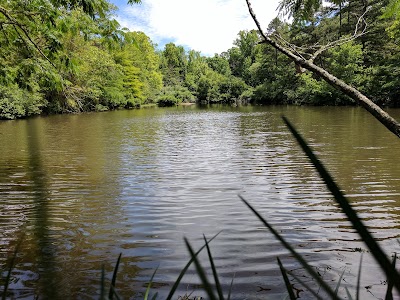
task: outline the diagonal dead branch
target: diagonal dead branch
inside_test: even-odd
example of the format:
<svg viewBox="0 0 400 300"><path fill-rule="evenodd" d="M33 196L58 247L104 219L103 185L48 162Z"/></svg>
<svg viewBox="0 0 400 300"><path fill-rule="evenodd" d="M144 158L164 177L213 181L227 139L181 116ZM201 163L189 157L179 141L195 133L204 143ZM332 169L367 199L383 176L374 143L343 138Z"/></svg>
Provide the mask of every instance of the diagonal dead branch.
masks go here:
<svg viewBox="0 0 400 300"><path fill-rule="evenodd" d="M264 41L285 55L297 65L312 72L320 77L333 87L341 91L367 110L390 131L398 137L400 138L400 123L383 110L365 95L355 88L351 86L322 68L294 53L289 49L283 46L269 37L269 36L265 34L251 6L250 0L246 0L249 12L256 25L258 30Z"/></svg>

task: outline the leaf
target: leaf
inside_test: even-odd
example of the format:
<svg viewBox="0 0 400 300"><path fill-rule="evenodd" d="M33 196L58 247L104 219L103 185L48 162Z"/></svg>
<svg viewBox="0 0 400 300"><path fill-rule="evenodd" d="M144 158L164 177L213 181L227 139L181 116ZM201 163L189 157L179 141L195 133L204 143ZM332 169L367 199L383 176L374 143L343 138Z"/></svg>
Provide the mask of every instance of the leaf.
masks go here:
<svg viewBox="0 0 400 300"><path fill-rule="evenodd" d="M337 285L335 289L335 293L337 296L339 288L344 274L345 272L345 271L344 269L338 281Z"/></svg>
<svg viewBox="0 0 400 300"><path fill-rule="evenodd" d="M208 255L214 278L217 291L219 298L222 300L224 299L221 286L219 281L217 272L215 266L214 261L212 257L210 249L206 238L204 234L203 236L205 241L205 243L207 250Z"/></svg>
<svg viewBox="0 0 400 300"><path fill-rule="evenodd" d="M288 291L289 297L291 300L295 300L296 298L293 291L292 287L289 280L287 276L286 270L283 266L278 256L277 259L277 260L283 277L287 291Z"/></svg>
<svg viewBox="0 0 400 300"><path fill-rule="evenodd" d="M188 263L185 266L181 271L178 277L170 291L166 299L167 300L171 300L173 295L175 292L180 282L187 270L190 266L193 261L194 261L194 257L192 256ZM195 253L195 257L207 246L205 245L204 245ZM222 232L220 231L209 240L208 242L210 242L215 238Z"/></svg>
<svg viewBox="0 0 400 300"><path fill-rule="evenodd" d="M112 300L115 288L116 279L119 265L122 253L120 253L115 266L111 283L109 294L109 299Z"/></svg>
<svg viewBox="0 0 400 300"><path fill-rule="evenodd" d="M204 270L201 265L188 240L185 238L184 240L190 254L194 261L194 263L196 267L197 273L202 281L203 287L206 292L207 293L210 300L217 300L213 292L212 287L208 280Z"/></svg>
<svg viewBox="0 0 400 300"><path fill-rule="evenodd" d="M144 296L144 300L147 300L149 295L150 290L153 280L154 277L158 269L158 266L153 273L150 279L150 281L148 285Z"/></svg>

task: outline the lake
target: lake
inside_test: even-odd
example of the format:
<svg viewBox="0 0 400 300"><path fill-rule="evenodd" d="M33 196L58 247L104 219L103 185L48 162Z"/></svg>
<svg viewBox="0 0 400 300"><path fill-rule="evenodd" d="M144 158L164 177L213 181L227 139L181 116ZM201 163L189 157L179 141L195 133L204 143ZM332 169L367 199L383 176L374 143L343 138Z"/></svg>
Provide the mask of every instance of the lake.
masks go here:
<svg viewBox="0 0 400 300"><path fill-rule="evenodd" d="M356 107L224 106L202 107L186 107L132 110L74 115L61 115L0 122L0 269L4 278L15 249L20 241L9 291L12 299L32 299L37 295L42 299L97 299L100 294L100 282L102 266L108 283L118 256L122 254L116 285L119 295L125 299L142 299L148 282L158 266L150 294L158 293L159 299L164 299L189 257L184 241L185 236L196 250L204 244L203 233L208 238L223 230L210 246L225 294L234 276L233 299L284 299L285 287L276 260L278 255L286 267L303 278L318 290L318 286L240 200L238 194L246 199L306 258L333 288L343 272L342 294L346 285L354 293L361 253L363 253L361 299L375 299L384 296L386 282L367 250L336 205L326 188L281 119L284 114L305 137L351 201L384 249L390 254L400 249L400 141L364 110ZM185 295L204 296L197 274L192 266L183 279L174 299ZM211 271L205 251L199 258L211 277ZM298 283L293 282L295 289L303 299L309 296ZM389 109L389 113L400 121L400 109Z"/></svg>

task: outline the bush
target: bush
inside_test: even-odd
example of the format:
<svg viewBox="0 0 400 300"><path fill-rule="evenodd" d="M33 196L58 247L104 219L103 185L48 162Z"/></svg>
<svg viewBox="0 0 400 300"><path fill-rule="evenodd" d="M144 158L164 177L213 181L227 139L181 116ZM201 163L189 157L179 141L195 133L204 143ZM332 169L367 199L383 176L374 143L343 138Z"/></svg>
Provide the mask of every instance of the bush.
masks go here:
<svg viewBox="0 0 400 300"><path fill-rule="evenodd" d="M177 105L182 102L194 102L195 98L193 94L185 87L179 86L174 86L172 87L166 87L163 89L161 94L157 96L156 100L159 106L172 106Z"/></svg>
<svg viewBox="0 0 400 300"><path fill-rule="evenodd" d="M41 109L46 103L41 94L37 92L31 92L26 90L20 89L16 84L9 86L0 86L0 119L14 119L33 115L41 113Z"/></svg>

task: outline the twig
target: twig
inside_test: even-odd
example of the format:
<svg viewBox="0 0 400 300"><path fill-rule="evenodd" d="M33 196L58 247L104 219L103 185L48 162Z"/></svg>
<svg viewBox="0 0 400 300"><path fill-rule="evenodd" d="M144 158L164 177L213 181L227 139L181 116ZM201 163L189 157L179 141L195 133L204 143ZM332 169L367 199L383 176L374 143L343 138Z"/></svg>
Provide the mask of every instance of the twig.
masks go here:
<svg viewBox="0 0 400 300"><path fill-rule="evenodd" d="M34 42L30 36L29 32L14 18L12 17L8 11L4 8L0 6L0 13L4 15L10 22L13 22L15 30L19 33L19 32L16 27L17 27L23 32L26 37L33 45L36 49L41 55L44 58L56 69L58 69L56 67L50 60L43 52L38 45Z"/></svg>

